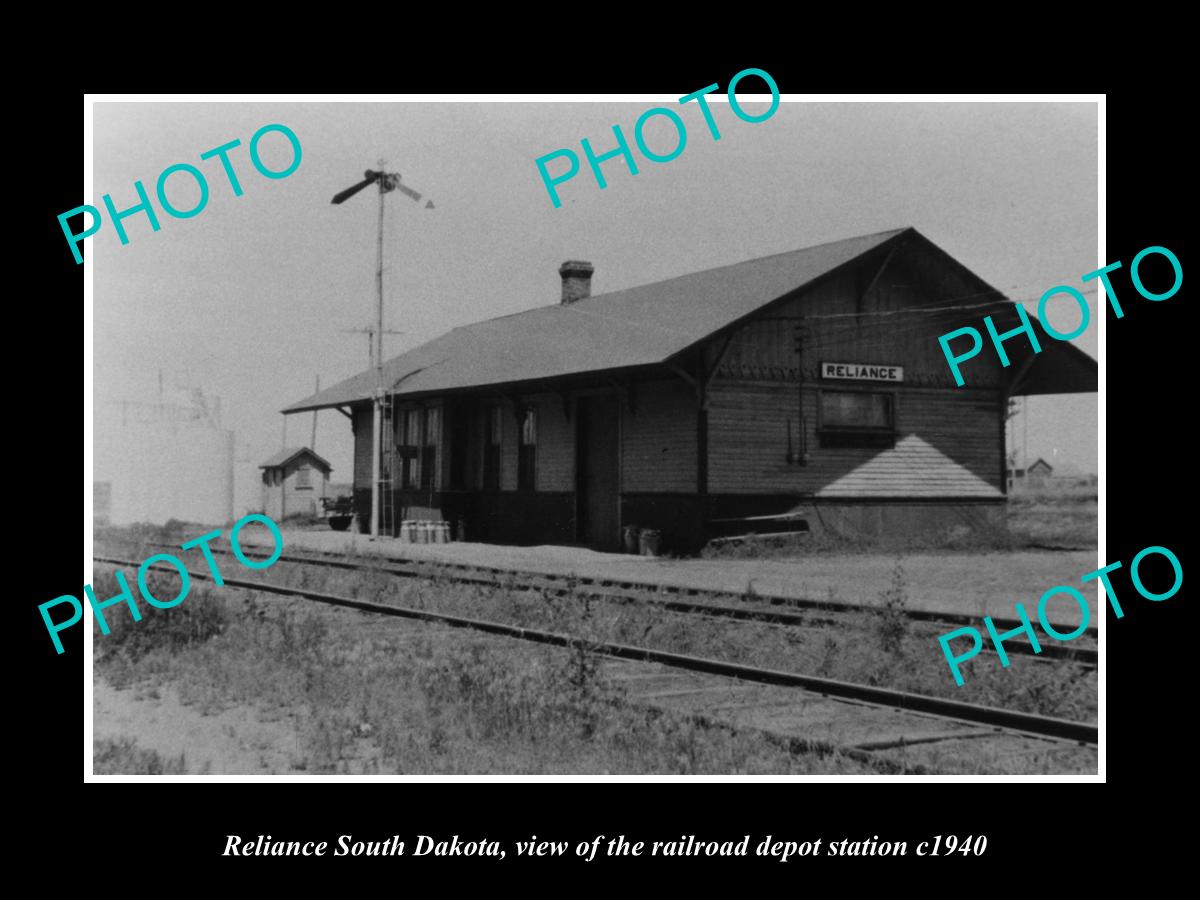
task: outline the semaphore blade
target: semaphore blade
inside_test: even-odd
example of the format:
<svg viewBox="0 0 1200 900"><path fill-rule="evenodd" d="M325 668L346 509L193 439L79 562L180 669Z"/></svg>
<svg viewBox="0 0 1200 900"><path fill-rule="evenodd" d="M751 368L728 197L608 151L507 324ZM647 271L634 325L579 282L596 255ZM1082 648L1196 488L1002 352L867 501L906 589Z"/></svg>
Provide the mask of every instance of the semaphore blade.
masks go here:
<svg viewBox="0 0 1200 900"><path fill-rule="evenodd" d="M340 192L333 197L332 204L340 204L362 190L369 185L375 182L378 176L377 173L369 173L368 177L354 186Z"/></svg>
<svg viewBox="0 0 1200 900"><path fill-rule="evenodd" d="M419 202L422 198L422 195L401 182L397 182L397 187L401 192L415 201Z"/></svg>

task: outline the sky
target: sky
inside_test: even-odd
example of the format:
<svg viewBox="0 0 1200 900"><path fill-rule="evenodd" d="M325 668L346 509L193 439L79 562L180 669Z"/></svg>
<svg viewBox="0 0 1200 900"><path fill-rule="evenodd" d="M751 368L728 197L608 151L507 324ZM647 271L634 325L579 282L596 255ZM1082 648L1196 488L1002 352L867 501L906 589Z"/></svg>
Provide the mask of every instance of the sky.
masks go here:
<svg viewBox="0 0 1200 900"><path fill-rule="evenodd" d="M674 102L697 87L682 84L677 96L616 102L469 102L273 103L97 102L94 107L93 206L108 192L119 211L137 203L134 182L141 179L152 198L160 171L187 162L205 173L211 193L206 208L189 219L170 218L158 206L159 232L139 213L124 220L130 243L122 247L109 221L84 246L94 260L94 393L99 417L108 401L155 401L160 369L167 385L191 385L221 399L224 426L236 431L239 465L250 471L282 446L281 408L369 367L365 326L374 319L377 198L372 188L335 207L329 200L380 162L433 202L434 210L393 191L385 207L385 327L405 333L384 338L389 358L459 325L558 302L562 261L583 258L594 263L593 295L851 236L911 226L1032 313L1042 292L1110 262L1097 259L1097 115L1095 103L782 103L772 118L756 124L736 119L721 93L709 97L721 140L713 140L697 107ZM1097 395L1033 397L1027 401L1029 455L1090 472L1097 471ZM687 145L675 160L655 165L634 150L640 172L634 177L618 158L602 165L609 186L601 191L582 158L581 138L601 153L617 146L611 127L618 123L633 147L633 125L645 110L662 105L678 109L687 129ZM294 130L303 151L300 166L287 178L266 179L252 166L247 147L258 128L278 122ZM319 415L316 449L334 465L334 482L350 481L352 442L347 418L328 410ZM564 205L555 209L534 165L537 158L564 147L579 153L583 171L558 189ZM245 194L235 197L217 159L201 161L199 154L235 139L242 143L229 154ZM272 132L259 145L265 166L282 170L292 159L287 139ZM167 181L168 198L179 209L195 206L199 190L185 173ZM650 148L663 155L674 143L674 127L657 116L644 131ZM312 415L288 416L288 444L310 443ZM1096 295L1091 292L1092 324L1074 343L1097 358ZM1051 318L1058 330L1070 331L1078 312ZM762 113L767 103L743 101L748 114Z"/></svg>

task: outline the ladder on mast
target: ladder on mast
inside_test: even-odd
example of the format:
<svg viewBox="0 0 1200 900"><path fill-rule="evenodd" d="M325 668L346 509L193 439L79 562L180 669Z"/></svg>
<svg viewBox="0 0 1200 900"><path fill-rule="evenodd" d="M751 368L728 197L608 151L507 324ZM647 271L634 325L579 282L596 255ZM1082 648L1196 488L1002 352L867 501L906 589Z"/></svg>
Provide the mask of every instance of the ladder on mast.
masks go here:
<svg viewBox="0 0 1200 900"><path fill-rule="evenodd" d="M395 432L393 395L389 392L381 400L381 425L379 438L380 442L380 480L378 486L380 494L380 514L379 533L383 535L396 536L394 482L393 474L395 470Z"/></svg>

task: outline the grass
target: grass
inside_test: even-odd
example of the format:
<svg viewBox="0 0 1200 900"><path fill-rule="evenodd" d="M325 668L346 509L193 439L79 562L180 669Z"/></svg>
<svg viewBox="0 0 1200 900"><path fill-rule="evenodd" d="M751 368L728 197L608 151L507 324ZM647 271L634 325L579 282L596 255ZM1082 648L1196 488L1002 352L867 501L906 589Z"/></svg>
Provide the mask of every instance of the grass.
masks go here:
<svg viewBox="0 0 1200 900"><path fill-rule="evenodd" d="M632 706L587 646L567 651L408 623L385 623L351 613L193 583L189 599L171 611L143 607L143 621L130 624L122 607L112 607L113 635L96 638L97 670L117 686L173 684L183 701L206 713L248 704L266 717L290 719L300 739L292 767L310 772L487 773L854 773L874 770L844 755L792 754L748 734L703 727L686 717ZM1015 656L1007 669L988 651L964 665L965 687L956 688L932 630L906 617L909 585L900 557L879 605L828 625L802 629L682 615L657 608L590 599L569 579L567 597L521 589L513 579L497 587L464 585L447 580L409 581L370 572L346 572L280 563L261 575L241 570L238 576L576 635L587 640L635 644L1073 719L1095 719L1096 677L1077 667ZM969 746L947 757L945 766L954 771L1062 771L1060 758L1051 753L1018 763L979 756ZM151 575L151 588L157 596L175 596L172 576ZM111 574L103 574L94 587L102 599L118 591ZM758 603L753 582L748 582L743 600ZM227 575L232 560L217 557Z"/></svg>
<svg viewBox="0 0 1200 900"><path fill-rule="evenodd" d="M279 563L266 574L272 582L467 617L483 618L519 626L582 636L594 642L630 644L773 669L786 670L1074 720L1093 720L1096 706L1096 675L1077 666L1015 655L1006 669L988 649L962 666L966 685L956 686L936 638L941 629L907 618L908 590L902 562L897 558L890 587L882 594L880 606L841 616L835 622L804 628L681 614L646 605L614 603L590 599L576 588L565 598L542 591L521 591L511 579L499 586L465 585L446 580L408 581L375 572L350 572ZM742 600L753 604L757 597L750 583Z"/></svg>
<svg viewBox="0 0 1200 900"><path fill-rule="evenodd" d="M795 755L754 736L703 727L690 718L629 705L620 686L605 679L594 653L524 645L421 625L380 627L377 621L346 612L197 587L185 602L173 610L152 610L142 622L115 621L111 636L97 638L97 671L120 688L150 680L174 686L183 702L208 713L239 705L255 706L263 716L289 716L298 733L300 747L292 767L312 773L594 773L743 774L870 773L871 767L838 754ZM587 633L592 612L583 605L547 604L559 628ZM130 748L124 755L106 754L106 771L142 764ZM146 650L147 639L133 636L154 615L164 619L152 632L159 646ZM96 587L116 591L115 581L105 574ZM225 623L229 627L198 629L196 621Z"/></svg>
<svg viewBox="0 0 1200 900"><path fill-rule="evenodd" d="M183 754L176 758L164 758L155 751L138 747L134 739L124 736L116 739L103 739L95 741L93 753L93 772L97 775L127 774L148 775L187 774L186 760Z"/></svg>
<svg viewBox="0 0 1200 900"><path fill-rule="evenodd" d="M950 553L1013 552L1027 549L1064 548L1092 548L1098 544L1098 511L1096 488L1052 488L1030 488L1009 495L1005 527L989 526L981 521L963 521L927 532L857 535L821 529L809 533L723 542L706 546L699 555L711 559L794 559L826 554L946 552Z"/></svg>
<svg viewBox="0 0 1200 900"><path fill-rule="evenodd" d="M883 653L889 656L896 656L902 652L905 639L909 636L911 620L907 616L907 599L906 582L901 558L897 557L891 586L882 597L882 602L877 612L876 635Z"/></svg>
<svg viewBox="0 0 1200 900"><path fill-rule="evenodd" d="M905 615L907 592L902 564L897 560L891 587L883 594L881 606L838 619L837 623L802 629L768 624L683 615L652 607L604 603L594 604L586 634L592 639L631 644L732 661L760 667L807 673L819 672L827 677L1066 718L1089 719L1095 706L1095 676L1073 667L1017 656L1008 668L1002 668L994 655L985 652L964 666L966 684L960 688L953 682L936 639L937 629L915 624ZM479 616L547 630L571 630L570 610L579 608L579 599L557 598L551 603L533 601L531 593L456 586L385 585L380 594L379 581L373 582L377 598L418 596L424 607L456 614Z"/></svg>
<svg viewBox="0 0 1200 900"><path fill-rule="evenodd" d="M1096 493L1093 487L1090 492L1045 491L1016 493L1010 496L1009 505L1010 533L1026 546L1044 546L1095 547L1098 539L1098 506Z"/></svg>

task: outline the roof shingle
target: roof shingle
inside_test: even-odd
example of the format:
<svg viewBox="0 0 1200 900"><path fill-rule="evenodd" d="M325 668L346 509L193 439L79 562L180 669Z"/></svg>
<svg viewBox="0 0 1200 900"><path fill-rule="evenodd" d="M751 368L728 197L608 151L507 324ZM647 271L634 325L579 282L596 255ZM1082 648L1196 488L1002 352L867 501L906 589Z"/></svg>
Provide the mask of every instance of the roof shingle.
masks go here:
<svg viewBox="0 0 1200 900"><path fill-rule="evenodd" d="M384 362L383 385L396 395L512 383L661 363L726 326L912 229L899 229L843 240L694 273L638 287L596 296L565 305L555 304L456 328L444 335ZM371 398L376 374L369 369L285 408L285 413L349 404Z"/></svg>
<svg viewBox="0 0 1200 900"><path fill-rule="evenodd" d="M333 467L323 458L307 447L289 447L281 450L259 465L259 468L271 468L284 466L296 457L302 454L307 454L331 472Z"/></svg>

